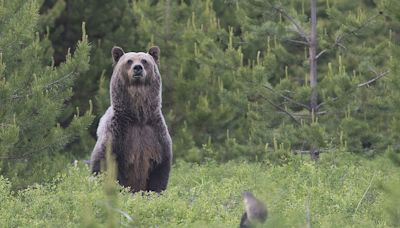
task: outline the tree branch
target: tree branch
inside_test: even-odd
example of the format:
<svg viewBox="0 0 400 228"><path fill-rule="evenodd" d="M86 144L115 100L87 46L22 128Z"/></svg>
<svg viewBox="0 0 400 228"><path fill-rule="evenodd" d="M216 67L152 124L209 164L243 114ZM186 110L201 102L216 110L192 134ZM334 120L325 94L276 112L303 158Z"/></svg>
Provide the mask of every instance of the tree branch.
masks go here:
<svg viewBox="0 0 400 228"><path fill-rule="evenodd" d="M372 16L369 18L362 24L360 26L353 29L347 32L343 32L343 33L338 35L335 40L335 42L331 48L334 48L335 46L339 46L343 48L346 48L341 44L340 43L343 39L345 37L350 34L352 34L356 35L356 32L366 27L372 20L381 15L382 14L377 14L373 16Z"/></svg>
<svg viewBox="0 0 400 228"><path fill-rule="evenodd" d="M271 7L276 10L276 11L280 13L292 23L295 27L300 36L305 40L307 45L309 45L310 41L309 37L306 35L305 30L301 27L299 23L297 23L295 19L292 17L282 8L274 6Z"/></svg>
<svg viewBox="0 0 400 228"><path fill-rule="evenodd" d="M344 32L340 34L335 38L335 42L334 43L330 48L326 49L325 49L319 53L318 54L316 57L317 59L325 53L331 49L335 48L337 46L342 47L340 48L346 49L346 48L341 42L347 35L352 34L356 36L357 36L357 31L358 31L366 27L372 20L381 15L382 14L377 14L367 19L363 24L356 28L347 32Z"/></svg>
<svg viewBox="0 0 400 228"><path fill-rule="evenodd" d="M71 72L54 81L44 86L43 85L43 89L47 89L46 90L50 88L56 84L57 84L65 79L66 79L74 75L75 73L76 72Z"/></svg>
<svg viewBox="0 0 400 228"><path fill-rule="evenodd" d="M43 89L46 90L50 89L50 88L66 79L74 75L75 73L76 72L71 72L67 74L58 79L47 84L43 86ZM26 94L17 94L17 93L10 95L12 96L8 99L13 100L23 98L27 96L31 96L33 95L32 92L30 92Z"/></svg>
<svg viewBox="0 0 400 228"><path fill-rule="evenodd" d="M271 91L275 94L289 101L290 102L291 102L308 110L310 110L310 107L302 103L296 101L276 91L272 88L268 86L264 85L264 87Z"/></svg>
<svg viewBox="0 0 400 228"><path fill-rule="evenodd" d="M317 109L318 109L327 102L325 100L323 103L322 101L319 105L318 103ZM334 97L336 98L332 98L332 101L335 101L340 98L338 97Z"/></svg>
<svg viewBox="0 0 400 228"><path fill-rule="evenodd" d="M326 52L329 50L325 49L324 50L318 53L315 58L317 59Z"/></svg>
<svg viewBox="0 0 400 228"><path fill-rule="evenodd" d="M354 213L354 215L357 213L358 209L361 204L362 200L364 199L372 184L374 178L375 176L375 172L371 179L369 184L362 197L358 203Z"/></svg>
<svg viewBox="0 0 400 228"><path fill-rule="evenodd" d="M299 40L287 39L282 39L285 41L293 42L294 43L301 44L307 46L309 45L307 42Z"/></svg>
<svg viewBox="0 0 400 228"><path fill-rule="evenodd" d="M383 77L390 72L389 71L389 70L386 71L379 74L375 71L371 69L371 71L373 71L377 76L366 82L358 84L358 87L369 86L369 84L370 84L378 80Z"/></svg>
<svg viewBox="0 0 400 228"><path fill-rule="evenodd" d="M283 108L269 100L269 99L263 96L261 97L266 100L266 101L277 109L283 112L289 116L293 121L299 125L301 125L299 121L290 113Z"/></svg>
<svg viewBox="0 0 400 228"><path fill-rule="evenodd" d="M293 113L292 115L296 117L309 117L309 114L303 114ZM326 111L320 111L314 114L317 116L331 114Z"/></svg>

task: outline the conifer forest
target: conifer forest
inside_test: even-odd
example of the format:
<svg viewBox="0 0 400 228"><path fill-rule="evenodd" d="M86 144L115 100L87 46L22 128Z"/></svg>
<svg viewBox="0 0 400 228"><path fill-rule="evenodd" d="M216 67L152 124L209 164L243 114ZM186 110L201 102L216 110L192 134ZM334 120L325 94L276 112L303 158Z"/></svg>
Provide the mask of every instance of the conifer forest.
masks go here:
<svg viewBox="0 0 400 228"><path fill-rule="evenodd" d="M400 227L400 0L64 0L0 0L0 227L356 227ZM102 164L102 172L93 174L91 156L98 138L100 119L113 102L114 90L110 91L117 69L123 72L115 46L126 52L148 52L161 78L162 113L172 140L172 165L167 189L160 193L151 191L134 192L118 182L122 172L115 145L106 145L107 156ZM159 47L159 56L149 51L154 45ZM256 220L261 209L265 209L262 219ZM143 131L162 134L144 127ZM152 142L149 138L133 141Z"/></svg>

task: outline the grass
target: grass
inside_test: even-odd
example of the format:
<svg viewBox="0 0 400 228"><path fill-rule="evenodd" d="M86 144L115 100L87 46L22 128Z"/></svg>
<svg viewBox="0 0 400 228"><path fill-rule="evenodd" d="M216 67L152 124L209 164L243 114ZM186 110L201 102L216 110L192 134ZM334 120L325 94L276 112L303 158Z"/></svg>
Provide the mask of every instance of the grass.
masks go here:
<svg viewBox="0 0 400 228"><path fill-rule="evenodd" d="M160 196L150 193L137 194L133 195L112 182L104 175L95 178L90 176L88 168L83 165L77 167L71 166L65 172L61 173L50 183L32 186L20 191L12 192L10 183L5 178L0 178L0 227L154 227L237 227L244 209L241 197L242 191L250 191L268 205L269 217L265 226L270 227L306 227L310 225L317 227L395 227L398 205L386 206L391 202L390 195L385 193L385 186L400 182L400 169L383 157L372 161L345 153L324 155L319 163L314 163L299 157L283 165L274 165L267 162L251 163L237 161L221 164L210 162L201 165L178 162L174 165L168 189Z"/></svg>

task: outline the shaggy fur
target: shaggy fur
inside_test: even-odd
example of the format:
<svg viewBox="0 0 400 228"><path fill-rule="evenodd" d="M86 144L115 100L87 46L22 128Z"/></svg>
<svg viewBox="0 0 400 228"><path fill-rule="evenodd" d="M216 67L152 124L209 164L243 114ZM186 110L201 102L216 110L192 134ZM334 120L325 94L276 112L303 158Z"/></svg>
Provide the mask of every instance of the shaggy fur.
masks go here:
<svg viewBox="0 0 400 228"><path fill-rule="evenodd" d="M114 68L110 86L111 105L101 119L97 131L98 138L91 157L92 172L96 173L100 171L100 164L105 158L106 143L111 139L112 152L115 156L118 167L118 182L125 187L130 187L132 192L143 191L151 191L160 192L166 189L169 177L172 157L171 139L161 110L161 77L158 69L159 61L159 47L152 47L148 53L138 52L124 53L121 48L114 47L112 53L114 64Z"/></svg>

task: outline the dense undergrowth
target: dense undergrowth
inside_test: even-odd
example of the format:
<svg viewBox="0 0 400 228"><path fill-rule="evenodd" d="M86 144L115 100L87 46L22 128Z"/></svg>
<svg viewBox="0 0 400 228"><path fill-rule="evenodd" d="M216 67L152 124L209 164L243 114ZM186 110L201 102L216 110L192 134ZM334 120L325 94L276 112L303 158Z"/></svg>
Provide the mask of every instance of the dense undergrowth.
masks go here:
<svg viewBox="0 0 400 228"><path fill-rule="evenodd" d="M266 162L251 163L235 161L224 164L208 163L200 165L178 162L174 166L168 190L159 196L150 193L132 194L116 185L105 175L95 178L90 176L88 168L84 165L72 166L55 178L51 183L32 186L26 189L14 192L6 179L0 177L0 227L156 227L219 227L237 227L243 210L241 195L243 191L249 190L266 203L269 211L269 218L265 225L269 227L306 227L309 223L315 227L389 227L399 225L398 199L396 203L396 185L400 180L399 168L383 157L372 161L344 153L326 153L317 164L298 157L282 165L273 165Z"/></svg>

